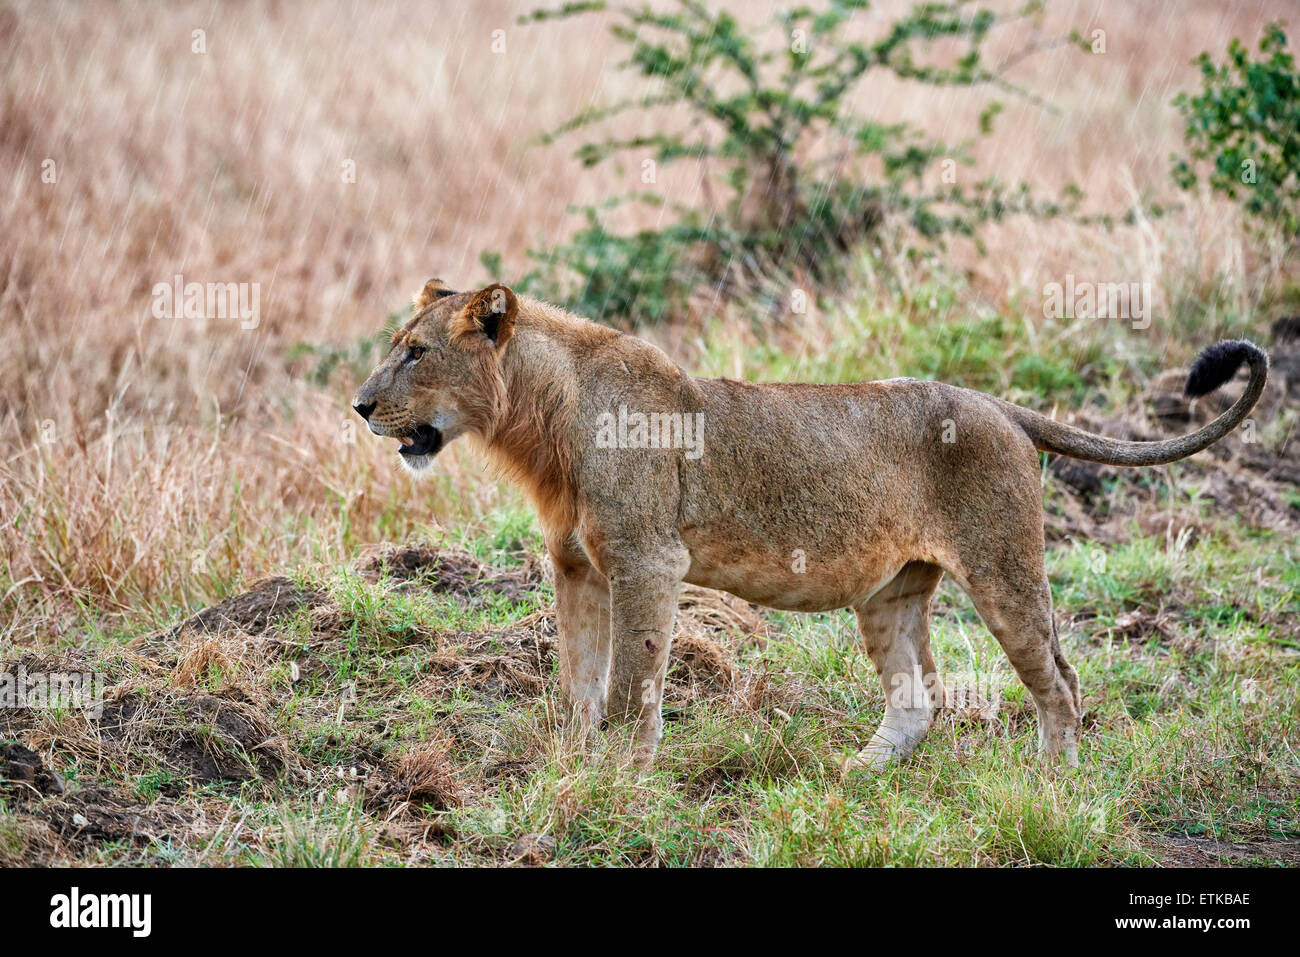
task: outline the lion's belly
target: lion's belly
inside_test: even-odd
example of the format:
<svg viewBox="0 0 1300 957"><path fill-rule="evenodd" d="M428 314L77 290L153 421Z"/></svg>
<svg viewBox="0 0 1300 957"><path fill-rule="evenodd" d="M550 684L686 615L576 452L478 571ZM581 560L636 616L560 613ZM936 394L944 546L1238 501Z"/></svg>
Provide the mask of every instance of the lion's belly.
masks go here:
<svg viewBox="0 0 1300 957"><path fill-rule="evenodd" d="M756 604L786 610L809 612L825 611L846 607L869 596L891 579L908 559L892 549L854 548L831 557L794 546L758 546L735 539L706 534L701 530L685 529L682 536L691 556L691 564L684 580L693 584L725 591Z"/></svg>
<svg viewBox="0 0 1300 957"><path fill-rule="evenodd" d="M922 383L884 382L837 386L761 386L716 380L698 382L705 399L702 457L681 462L678 531L692 558L686 581L730 592L757 604L798 611L823 611L851 605L873 594L910 560L927 560L926 501L931 492L924 465L936 446L930 417L917 412L935 387Z"/></svg>

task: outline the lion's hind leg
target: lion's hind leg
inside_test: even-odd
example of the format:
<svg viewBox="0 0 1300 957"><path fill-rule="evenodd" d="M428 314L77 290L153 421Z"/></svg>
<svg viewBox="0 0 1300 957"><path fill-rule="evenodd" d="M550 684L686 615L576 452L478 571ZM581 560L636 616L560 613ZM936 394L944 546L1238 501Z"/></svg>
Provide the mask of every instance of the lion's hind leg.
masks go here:
<svg viewBox="0 0 1300 957"><path fill-rule="evenodd" d="M936 710L943 705L944 691L933 661L929 643L930 600L944 572L936 565L916 561L906 564L892 580L868 599L854 606L865 647L881 678L887 706L881 723L868 745L850 762L850 769L861 768L877 769L911 754L928 732Z"/></svg>
<svg viewBox="0 0 1300 957"><path fill-rule="evenodd" d="M1040 549L1007 551L997 565L966 573L967 581L962 583L982 619L1004 650L1022 682L1030 690L1038 713L1040 755L1046 762L1061 757L1068 766L1077 766L1082 724L1082 708L1077 674L1062 654L1054 622L1051 595ZM991 546L984 554L997 552Z"/></svg>

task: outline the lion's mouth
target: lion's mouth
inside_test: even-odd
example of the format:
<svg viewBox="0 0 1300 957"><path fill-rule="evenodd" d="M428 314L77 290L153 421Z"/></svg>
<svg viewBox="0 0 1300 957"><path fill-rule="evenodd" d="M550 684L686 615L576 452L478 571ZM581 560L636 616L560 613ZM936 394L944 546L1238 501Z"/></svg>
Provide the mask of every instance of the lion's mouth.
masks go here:
<svg viewBox="0 0 1300 957"><path fill-rule="evenodd" d="M430 425L421 425L412 434L402 437L398 452L405 456L423 456L433 454L440 450L443 440L442 431Z"/></svg>

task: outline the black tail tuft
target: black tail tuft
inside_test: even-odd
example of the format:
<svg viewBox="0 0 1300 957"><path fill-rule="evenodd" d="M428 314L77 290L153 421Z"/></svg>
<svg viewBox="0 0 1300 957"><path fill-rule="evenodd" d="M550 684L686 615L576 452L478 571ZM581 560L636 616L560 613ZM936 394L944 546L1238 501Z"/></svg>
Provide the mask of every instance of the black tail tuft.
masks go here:
<svg viewBox="0 0 1300 957"><path fill-rule="evenodd" d="M1185 385L1185 395L1190 398L1197 398L1211 393L1232 379L1242 364L1248 362L1254 364L1259 361L1267 361L1264 353L1252 343L1244 340L1223 340L1202 351L1193 364Z"/></svg>

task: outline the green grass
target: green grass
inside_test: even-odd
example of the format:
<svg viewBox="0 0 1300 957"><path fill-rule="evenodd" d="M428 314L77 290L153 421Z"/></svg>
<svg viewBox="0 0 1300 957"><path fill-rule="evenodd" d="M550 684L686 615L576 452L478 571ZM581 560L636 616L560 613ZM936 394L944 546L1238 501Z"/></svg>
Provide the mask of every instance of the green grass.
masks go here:
<svg viewBox="0 0 1300 957"><path fill-rule="evenodd" d="M567 741L557 716L563 708L553 674L540 698L497 698L465 689L431 700L414 693L439 634L502 628L529 608L488 601L477 607L392 593L351 575L334 575L326 586L351 619L329 671L298 683L274 713L294 752L317 769L345 765L361 753L392 761L420 742L451 738L451 757L471 794L462 806L428 813L439 835L418 859L438 863L502 863L524 834L554 837L554 863L566 865L1141 865L1157 858L1152 836L1162 832L1251 837L1294 835L1300 827L1293 752L1300 674L1293 651L1270 637L1278 619L1296 612L1295 565L1266 537L1245 537L1245 547L1198 546L1175 554L1160 541L1140 537L1110 550L1099 569L1083 544L1051 551L1051 570L1065 645L1083 680L1088 726L1079 770L1044 768L1036 761L1034 712L992 640L950 584L941 592L933 642L941 671L999 674L1008 684L1001 712L992 723L944 716L912 761L879 775L842 775L842 761L868 738L884 702L845 615L776 616L777 637L764 650L733 650L744 670L770 673L771 698L750 709L708 699L676 710L653 773L638 779L623 766L621 730L611 727L590 753ZM105 864L143 860L305 866L350 866L411 862L410 849L383 839L384 824L352 798L341 808L332 794L321 805L321 785L281 782L265 791L216 789L209 795L261 838L211 846L160 845L144 853L127 846L96 852ZM1116 635L1116 620L1127 610L1159 603L1170 596L1193 597L1176 623L1175 641ZM134 777L134 793L146 803L196 789L162 768ZM336 702L345 682L356 682L356 700L341 725L320 704ZM13 856L18 832L0 813L0 841ZM519 761L521 774L489 777L489 767ZM290 619L283 632L307 640L301 620Z"/></svg>

